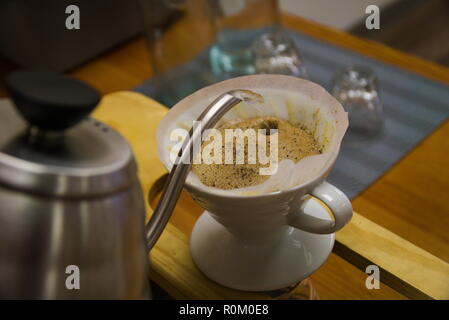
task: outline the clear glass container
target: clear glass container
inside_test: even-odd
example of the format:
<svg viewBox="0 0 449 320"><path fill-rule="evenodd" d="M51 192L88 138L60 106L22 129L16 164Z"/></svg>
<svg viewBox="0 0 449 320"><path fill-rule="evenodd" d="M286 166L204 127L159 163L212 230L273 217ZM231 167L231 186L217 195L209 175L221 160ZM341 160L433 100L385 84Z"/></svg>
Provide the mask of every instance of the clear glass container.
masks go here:
<svg viewBox="0 0 449 320"><path fill-rule="evenodd" d="M296 76L301 78L308 79L307 71L298 49L293 40L282 31L276 31L274 32L266 33L257 39L252 46L254 61L254 65L256 73L280 74Z"/></svg>
<svg viewBox="0 0 449 320"><path fill-rule="evenodd" d="M215 44L210 51L210 63L213 72L220 80L237 76L257 73L253 60L253 54L252 47L255 41L264 34L277 30L279 23L278 5L277 0L210 0L211 10L213 20L216 31L216 40Z"/></svg>
<svg viewBox="0 0 449 320"><path fill-rule="evenodd" d="M350 66L336 73L333 79L332 86L332 93L343 106L348 113L349 119L349 127L342 144L348 146L358 146L369 141L373 140L381 133L383 126L383 107L379 96L378 83L377 78L373 71L367 67L363 66Z"/></svg>

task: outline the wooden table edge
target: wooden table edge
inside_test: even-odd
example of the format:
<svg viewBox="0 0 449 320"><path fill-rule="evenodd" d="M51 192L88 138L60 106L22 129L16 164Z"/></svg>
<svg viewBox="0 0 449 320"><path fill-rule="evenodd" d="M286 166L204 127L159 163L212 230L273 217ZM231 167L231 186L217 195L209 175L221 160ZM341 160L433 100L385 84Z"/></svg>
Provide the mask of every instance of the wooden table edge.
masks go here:
<svg viewBox="0 0 449 320"><path fill-rule="evenodd" d="M298 33L305 34L314 38L368 57L390 65L393 67L398 67L405 70L445 84L449 84L449 68L444 66L400 51L380 43L365 39L362 39L342 31L337 30L304 18L292 15L284 12L281 16L281 21L283 26Z"/></svg>

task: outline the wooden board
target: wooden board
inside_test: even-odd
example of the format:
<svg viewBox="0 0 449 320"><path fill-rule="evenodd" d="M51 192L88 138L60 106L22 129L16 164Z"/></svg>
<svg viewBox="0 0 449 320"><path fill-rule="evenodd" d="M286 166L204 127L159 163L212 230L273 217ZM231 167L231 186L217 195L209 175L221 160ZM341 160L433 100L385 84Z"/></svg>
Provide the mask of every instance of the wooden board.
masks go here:
<svg viewBox="0 0 449 320"><path fill-rule="evenodd" d="M351 222L337 234L337 239L334 252L364 271L368 265L377 265L381 270L380 275L381 281L409 298L418 299L449 299L449 264L379 225L354 212Z"/></svg>
<svg viewBox="0 0 449 320"><path fill-rule="evenodd" d="M374 263L382 269L381 280L387 283L399 292L411 298L424 298L449 299L449 264L407 241L384 228L355 213L352 222L337 234L337 243L335 252L358 267L363 269L366 264ZM168 226L152 253L154 279L173 296L187 298L218 298L222 299L267 298L266 294L251 294L224 288L208 280L194 267L189 255L187 238L199 209L189 203L180 223L179 217L172 219L174 223ZM157 158L155 137L157 125L167 111L165 107L137 93L127 92L121 92L105 96L93 116L110 125L123 134L130 143L135 154L139 168L139 175L145 194L149 194L153 185L160 186L157 181L166 171ZM148 205L148 215L153 211ZM153 189L153 197L157 192Z"/></svg>

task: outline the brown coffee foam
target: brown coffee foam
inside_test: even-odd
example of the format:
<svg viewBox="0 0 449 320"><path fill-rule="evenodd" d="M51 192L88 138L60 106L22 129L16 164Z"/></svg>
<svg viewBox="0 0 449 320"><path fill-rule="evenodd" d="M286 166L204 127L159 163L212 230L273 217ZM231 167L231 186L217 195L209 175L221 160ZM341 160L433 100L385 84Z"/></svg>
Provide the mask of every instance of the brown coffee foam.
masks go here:
<svg viewBox="0 0 449 320"><path fill-rule="evenodd" d="M310 132L298 125L294 125L286 120L270 116L268 117L259 117L247 119L240 119L224 123L218 128L221 135L221 141L207 140L202 145L203 148L211 143L216 144L221 151L220 157L221 163L208 163L194 164L191 169L198 177L203 184L210 187L214 187L227 190L248 187L262 183L268 179L269 175L262 175L259 169L268 167L270 164L261 164L258 157L254 155L256 163L250 163L248 143L248 139L242 138L243 145L239 146L244 150L244 163L240 164L236 163L236 146L239 140L235 138L231 146L227 146L233 149L233 163L225 163L225 138L226 130L233 129L240 129L244 131L251 128L255 133L260 129L266 130L267 135L262 146L257 145L261 143L255 139L256 144L255 151L258 155L259 147L265 155L270 156L270 138L269 129L276 129L277 147L277 153L276 162L286 159L290 159L296 163L306 157L320 153L320 148Z"/></svg>

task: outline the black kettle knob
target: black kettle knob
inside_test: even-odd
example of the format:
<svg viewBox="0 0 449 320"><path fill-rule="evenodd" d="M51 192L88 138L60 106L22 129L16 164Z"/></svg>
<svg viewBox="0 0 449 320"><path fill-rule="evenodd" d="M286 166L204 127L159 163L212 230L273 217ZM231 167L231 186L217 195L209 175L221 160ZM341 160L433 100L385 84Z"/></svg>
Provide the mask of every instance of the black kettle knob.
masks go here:
<svg viewBox="0 0 449 320"><path fill-rule="evenodd" d="M29 124L43 130L59 131L64 130L76 124L89 114L96 106L99 102L101 97L98 91L83 82L58 73L41 71L17 71L6 78L6 87L12 98L16 107Z"/></svg>

